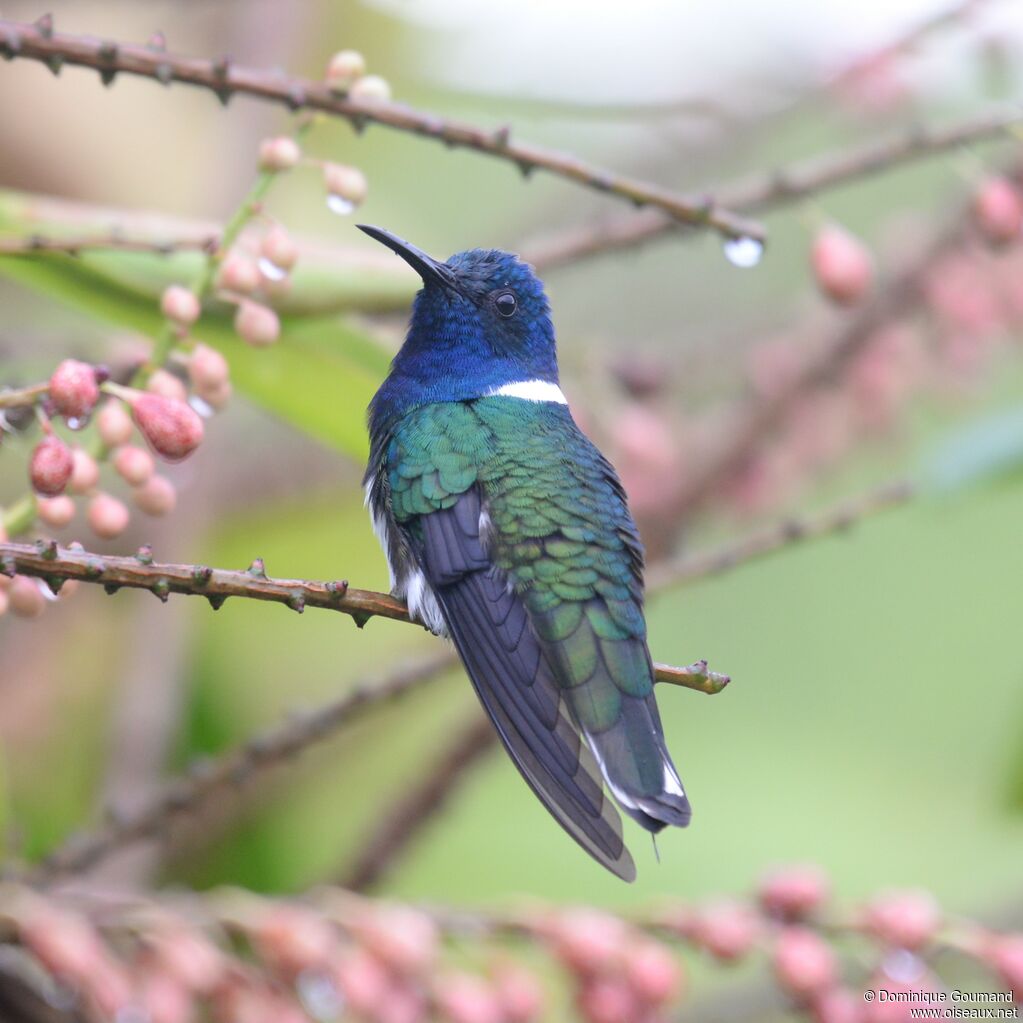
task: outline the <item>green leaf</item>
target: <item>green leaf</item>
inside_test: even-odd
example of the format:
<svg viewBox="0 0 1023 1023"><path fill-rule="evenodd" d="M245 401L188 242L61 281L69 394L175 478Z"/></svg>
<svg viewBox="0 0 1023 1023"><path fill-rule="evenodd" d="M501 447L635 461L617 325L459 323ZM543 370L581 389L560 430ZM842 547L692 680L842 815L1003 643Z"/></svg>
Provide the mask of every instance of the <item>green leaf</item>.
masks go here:
<svg viewBox="0 0 1023 1023"><path fill-rule="evenodd" d="M194 329L195 336L223 352L230 364L234 386L241 394L309 435L354 458L364 459L368 450L364 410L387 370L388 355L373 338L334 316L283 317L281 338L275 345L259 350L247 346L232 330L230 307L222 306L208 310ZM0 257L0 275L102 321L153 336L161 329L162 319L155 300L72 257L50 254L43 256Z"/></svg>

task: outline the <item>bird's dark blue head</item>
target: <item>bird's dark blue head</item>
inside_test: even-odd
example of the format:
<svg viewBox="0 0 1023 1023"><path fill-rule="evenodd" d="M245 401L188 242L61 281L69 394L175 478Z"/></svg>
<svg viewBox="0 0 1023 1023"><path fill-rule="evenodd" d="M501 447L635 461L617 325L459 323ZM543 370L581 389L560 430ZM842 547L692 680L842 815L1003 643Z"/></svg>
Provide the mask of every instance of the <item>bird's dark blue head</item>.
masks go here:
<svg viewBox="0 0 1023 1023"><path fill-rule="evenodd" d="M371 410L374 419L383 414L392 421L414 407L433 402L465 400L480 397L506 384L537 380L558 384L555 336L544 286L530 267L509 252L478 249L461 252L442 263L384 229L359 224L360 229L396 252L420 274L424 282L414 301L410 326L405 342L393 362L390 375L374 400Z"/></svg>

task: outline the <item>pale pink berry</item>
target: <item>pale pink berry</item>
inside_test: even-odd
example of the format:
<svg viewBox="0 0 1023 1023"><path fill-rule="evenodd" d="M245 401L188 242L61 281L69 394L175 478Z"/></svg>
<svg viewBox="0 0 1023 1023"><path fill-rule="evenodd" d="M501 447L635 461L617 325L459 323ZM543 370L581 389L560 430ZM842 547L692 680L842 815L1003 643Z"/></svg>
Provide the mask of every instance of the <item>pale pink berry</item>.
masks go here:
<svg viewBox="0 0 1023 1023"><path fill-rule="evenodd" d="M162 476L153 475L146 483L132 491L132 498L136 506L145 514L155 517L162 516L170 513L175 509L177 498L176 489L171 481Z"/></svg>
<svg viewBox="0 0 1023 1023"><path fill-rule="evenodd" d="M810 1006L810 1010L815 1023L860 1023L863 1015L862 1010L863 1000L847 988L831 987L814 996Z"/></svg>
<svg viewBox="0 0 1023 1023"><path fill-rule="evenodd" d="M76 509L74 502L71 497L62 494L54 497L37 497L36 505L38 516L46 524L54 528L64 528L74 519Z"/></svg>
<svg viewBox="0 0 1023 1023"><path fill-rule="evenodd" d="M199 932L188 927L174 924L160 929L149 938L154 958L161 971L172 977L186 989L204 995L210 994L224 978L228 964L223 952Z"/></svg>
<svg viewBox="0 0 1023 1023"><path fill-rule="evenodd" d="M248 257L238 254L230 254L223 262L218 273L218 284L220 288L232 292L243 294L251 294L260 284L260 276L256 262Z"/></svg>
<svg viewBox="0 0 1023 1023"><path fill-rule="evenodd" d="M147 482L152 476L155 470L155 463L149 452L142 448L131 445L125 445L118 449L114 455L113 462L115 470L129 486L138 487Z"/></svg>
<svg viewBox="0 0 1023 1023"><path fill-rule="evenodd" d="M205 398L207 394L221 389L229 381L229 369L227 361L219 351L204 344L197 344L188 358L188 372L194 388L199 395Z"/></svg>
<svg viewBox="0 0 1023 1023"><path fill-rule="evenodd" d="M428 915L418 910L398 904L378 904L352 925L366 949L398 973L415 974L424 972L435 960L439 939L436 926Z"/></svg>
<svg viewBox="0 0 1023 1023"><path fill-rule="evenodd" d="M299 253L298 247L287 231L279 225L275 225L264 235L260 243L260 255L274 265L282 270L290 270L298 260Z"/></svg>
<svg viewBox="0 0 1023 1023"><path fill-rule="evenodd" d="M834 951L819 935L808 929L796 927L786 927L780 932L773 950L773 967L778 984L796 998L805 999L832 986L837 978L837 966Z"/></svg>
<svg viewBox="0 0 1023 1023"><path fill-rule="evenodd" d="M99 493L89 501L87 512L87 518L90 527L97 536L104 539L112 539L120 535L127 528L130 517L128 508L119 500L110 495L103 493Z"/></svg>
<svg viewBox="0 0 1023 1023"><path fill-rule="evenodd" d="M494 992L487 983L475 975L460 972L446 974L437 979L434 986L434 1000L442 1018L450 1023L504 1023L499 1001Z"/></svg>
<svg viewBox="0 0 1023 1023"><path fill-rule="evenodd" d="M150 393L166 398L186 403L188 395L186 386L178 376L164 369L157 369L151 375L146 385L146 390Z"/></svg>
<svg viewBox="0 0 1023 1023"><path fill-rule="evenodd" d="M213 389L204 389L198 394L206 403L214 409L219 410L225 407L230 400L233 394L233 388L230 381L225 381L222 385Z"/></svg>
<svg viewBox="0 0 1023 1023"><path fill-rule="evenodd" d="M244 300L239 305L234 320L234 327L239 336L248 343L256 347L268 346L276 342L280 334L280 322L276 313L267 306L252 301Z"/></svg>
<svg viewBox="0 0 1023 1023"><path fill-rule="evenodd" d="M387 988L370 1018L376 1023L427 1023L428 1018L426 1001L423 992L403 984Z"/></svg>
<svg viewBox="0 0 1023 1023"><path fill-rule="evenodd" d="M866 908L866 923L869 930L880 940L888 944L912 950L918 949L929 942L940 928L942 923L940 908L932 895L925 891L909 890L885 893L874 899Z"/></svg>
<svg viewBox="0 0 1023 1023"><path fill-rule="evenodd" d="M40 903L20 922L20 937L22 942L32 953L52 976L81 984L102 967L106 954L96 930L84 918Z"/></svg>
<svg viewBox="0 0 1023 1023"><path fill-rule="evenodd" d="M189 990L171 974L158 970L152 969L144 971L142 975L136 979L136 996L139 1008L143 1011L146 1023L193 1023L196 1017L193 997Z"/></svg>
<svg viewBox="0 0 1023 1023"><path fill-rule="evenodd" d="M491 973L491 982L506 1023L532 1023L540 1018L544 1010L544 994L539 982L532 972L511 961L505 961L494 967Z"/></svg>
<svg viewBox="0 0 1023 1023"><path fill-rule="evenodd" d="M339 947L338 938L333 928L324 918L302 907L278 904L265 913L254 928L253 939L260 956L276 970L288 977L294 977L307 970L323 970L333 962Z"/></svg>
<svg viewBox="0 0 1023 1023"><path fill-rule="evenodd" d="M28 618L34 618L39 616L45 608L46 601L35 578L17 575L13 579L7 589L6 594L11 612L19 617Z"/></svg>
<svg viewBox="0 0 1023 1023"><path fill-rule="evenodd" d="M179 285L171 285L165 289L161 297L161 310L164 316L183 327L189 327L197 321L200 315L201 308L199 299L195 293L188 289Z"/></svg>
<svg viewBox="0 0 1023 1023"><path fill-rule="evenodd" d="M552 922L548 931L555 955L569 968L583 975L593 974L602 971L618 960L629 937L628 929L618 917L593 909L581 908L562 911Z"/></svg>
<svg viewBox="0 0 1023 1023"><path fill-rule="evenodd" d="M1010 934L997 937L987 951L986 958L997 973L1003 984L1010 990L1017 1001L1023 1000L1023 934Z"/></svg>
<svg viewBox="0 0 1023 1023"><path fill-rule="evenodd" d="M201 417L185 402L148 393L135 393L131 400L133 419L152 449L165 460L175 462L186 458L197 448L203 437L204 429Z"/></svg>
<svg viewBox="0 0 1023 1023"><path fill-rule="evenodd" d="M768 914L788 920L800 919L815 911L827 900L830 894L830 885L827 875L820 867L809 864L784 867L771 871L761 880L758 890L758 898L763 909Z"/></svg>
<svg viewBox="0 0 1023 1023"><path fill-rule="evenodd" d="M1023 200L1015 186L1005 177L993 177L986 180L977 191L974 201L973 210L977 225L986 240L997 247L1018 239L1023 229Z"/></svg>
<svg viewBox="0 0 1023 1023"><path fill-rule="evenodd" d="M677 959L666 946L650 939L639 939L627 945L623 954L622 967L624 977L641 1002L649 1006L661 1006L675 999L680 993L683 983L682 969Z"/></svg>
<svg viewBox="0 0 1023 1023"><path fill-rule="evenodd" d="M97 417L97 429L100 437L106 447L114 448L126 443L130 440L133 430L132 422L122 403L118 400L110 400L101 409Z"/></svg>
<svg viewBox="0 0 1023 1023"><path fill-rule="evenodd" d="M59 597L63 600L72 597L78 590L82 584L80 580L74 579L65 580L59 591Z"/></svg>
<svg viewBox="0 0 1023 1023"><path fill-rule="evenodd" d="M870 288L873 276L872 259L861 241L839 227L830 226L823 229L814 240L811 252L811 263L816 280L823 293L838 304L847 306L856 304Z"/></svg>
<svg viewBox="0 0 1023 1023"><path fill-rule="evenodd" d="M622 980L612 977L599 976L586 982L577 993L576 1002L580 1014L587 1023L636 1023L640 1018L640 1007L633 992Z"/></svg>
<svg viewBox="0 0 1023 1023"><path fill-rule="evenodd" d="M99 399L100 394L94 367L76 360L70 359L61 362L51 376L48 387L49 396L57 413L67 418L82 418L90 414Z"/></svg>
<svg viewBox="0 0 1023 1023"><path fill-rule="evenodd" d="M326 163L323 169L325 187L328 194L339 197L353 206L361 204L366 198L368 191L368 185L364 174L357 168L352 166L333 163Z"/></svg>
<svg viewBox="0 0 1023 1023"><path fill-rule="evenodd" d="M692 927L693 936L697 943L714 957L725 962L733 961L746 955L757 942L761 933L761 926L756 916L748 906L740 902L723 901L706 906L701 909Z"/></svg>
<svg viewBox="0 0 1023 1023"><path fill-rule="evenodd" d="M45 496L54 496L63 493L72 477L74 462L71 450L60 438L51 435L43 438L34 448L29 465L29 476L31 484L36 493Z"/></svg>
<svg viewBox="0 0 1023 1023"><path fill-rule="evenodd" d="M366 70L366 63L362 54L352 49L345 49L334 54L329 61L325 77L325 81L329 89L334 92L341 93L347 92L356 80L364 75Z"/></svg>
<svg viewBox="0 0 1023 1023"><path fill-rule="evenodd" d="M351 1010L358 1016L371 1017L390 985L391 980L384 966L373 956L361 948L355 948L335 961L333 974L336 982Z"/></svg>
<svg viewBox="0 0 1023 1023"><path fill-rule="evenodd" d="M81 448L75 448L72 452L73 468L68 488L75 494L87 494L95 488L99 480L100 471L96 460Z"/></svg>
<svg viewBox="0 0 1023 1023"><path fill-rule="evenodd" d="M259 152L259 166L262 171L279 172L292 169L298 164L301 158L301 149L295 140L286 136L280 136L265 139L260 143Z"/></svg>
<svg viewBox="0 0 1023 1023"><path fill-rule="evenodd" d="M376 75L366 75L357 79L349 88L348 95L351 99L369 103L379 103L388 102L391 98L391 88L388 82L383 77Z"/></svg>
<svg viewBox="0 0 1023 1023"><path fill-rule="evenodd" d="M9 591L7 587L0 587L0 616L6 614L10 607ZM4 581L8 581L4 576Z"/></svg>

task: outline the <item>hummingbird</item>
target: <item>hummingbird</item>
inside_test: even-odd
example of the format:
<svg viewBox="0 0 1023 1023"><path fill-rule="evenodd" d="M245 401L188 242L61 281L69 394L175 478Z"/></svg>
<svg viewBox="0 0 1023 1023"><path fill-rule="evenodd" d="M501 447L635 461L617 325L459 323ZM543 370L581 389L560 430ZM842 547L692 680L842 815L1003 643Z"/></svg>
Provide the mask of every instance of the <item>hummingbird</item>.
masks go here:
<svg viewBox="0 0 1023 1023"><path fill-rule="evenodd" d="M690 823L690 804L667 748L657 705L643 609L643 548L616 470L575 424L559 382L555 335L544 285L529 265L504 250L472 249L440 262L386 229L358 224L365 233L392 250L421 275L423 286L415 296L408 333L369 409L370 457L364 481L367 506L387 558L393 594L406 600L411 616L436 634L450 638L505 749L531 789L564 830L596 861L627 882L637 875L614 803L650 833Z"/></svg>

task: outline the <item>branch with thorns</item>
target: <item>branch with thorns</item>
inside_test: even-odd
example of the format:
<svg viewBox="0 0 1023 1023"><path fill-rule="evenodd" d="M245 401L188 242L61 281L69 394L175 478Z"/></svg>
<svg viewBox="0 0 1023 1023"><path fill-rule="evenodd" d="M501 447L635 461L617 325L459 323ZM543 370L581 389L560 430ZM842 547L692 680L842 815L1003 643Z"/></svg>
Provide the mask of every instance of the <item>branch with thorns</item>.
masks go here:
<svg viewBox="0 0 1023 1023"><path fill-rule="evenodd" d="M161 45L144 46L56 32L49 14L31 24L0 20L0 53L9 59L24 58L40 61L57 74L65 64L93 68L109 85L119 73L149 78L166 85L181 82L208 89L226 103L236 93L284 105L294 111L305 109L344 118L360 129L372 123L436 140L453 147L461 147L513 163L525 174L540 170L639 206L656 206L679 223L713 229L729 238L747 237L764 241L762 226L711 201L689 197L664 187L618 174L569 155L512 140L509 126L489 130L387 101L358 99L332 90L327 84L237 65L227 57L210 60L175 55Z"/></svg>

